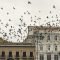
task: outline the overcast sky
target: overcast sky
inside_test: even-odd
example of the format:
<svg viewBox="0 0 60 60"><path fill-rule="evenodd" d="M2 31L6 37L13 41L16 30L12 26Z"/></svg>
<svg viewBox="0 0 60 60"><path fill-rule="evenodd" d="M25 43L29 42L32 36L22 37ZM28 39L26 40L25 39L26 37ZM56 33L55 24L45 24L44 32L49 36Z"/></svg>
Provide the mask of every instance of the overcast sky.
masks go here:
<svg viewBox="0 0 60 60"><path fill-rule="evenodd" d="M0 32L5 32L5 33L1 33L3 34L0 33L0 35L1 37L6 38L7 38L7 37L3 37L4 34L7 33L8 36L9 36L8 39L9 40L15 42L18 40L21 41L23 41L23 37L21 40L21 37L20 37L16 36L18 37L13 37L15 33L17 35L20 35L21 36L21 34L18 33L18 34L17 33L19 26L17 25L25 23L26 23L26 26L24 27L22 26L19 28L23 27L22 31L22 36L27 36L27 33L24 32L24 29L26 29L28 25L29 27L30 23L32 25L35 23L31 22L31 16L34 22L36 20L39 18L41 18L41 20L37 21L36 25L39 25L44 24L48 21L49 21L53 20L51 18L47 20L46 21L46 16L50 16L48 17L55 16L57 14L59 18L60 14L60 0L5 0L0 0L0 30L1 28ZM9 34L9 29L12 27L10 26L14 26L15 31L14 29L15 32L11 32L13 33L10 35ZM20 22L19 20L20 18L23 19L23 23ZM10 25L6 28L5 25L8 24ZM52 13L53 14L49 14L50 10ZM11 19L11 22L7 21L10 19ZM31 3L29 4L28 5L28 1ZM56 8L53 8L53 4L55 7ZM28 14L29 11L30 14ZM54 18L53 18L54 20L56 19Z"/></svg>

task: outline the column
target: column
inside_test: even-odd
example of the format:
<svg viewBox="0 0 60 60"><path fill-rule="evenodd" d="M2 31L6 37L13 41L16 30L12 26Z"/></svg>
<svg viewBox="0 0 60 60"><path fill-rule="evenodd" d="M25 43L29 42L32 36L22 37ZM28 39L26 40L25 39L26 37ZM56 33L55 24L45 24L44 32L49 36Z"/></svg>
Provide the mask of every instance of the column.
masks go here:
<svg viewBox="0 0 60 60"><path fill-rule="evenodd" d="M51 60L54 60L54 54L52 52L51 56Z"/></svg>
<svg viewBox="0 0 60 60"><path fill-rule="evenodd" d="M47 60L47 54L44 54L44 60Z"/></svg>
<svg viewBox="0 0 60 60"><path fill-rule="evenodd" d="M60 55L58 55L58 60L60 60Z"/></svg>

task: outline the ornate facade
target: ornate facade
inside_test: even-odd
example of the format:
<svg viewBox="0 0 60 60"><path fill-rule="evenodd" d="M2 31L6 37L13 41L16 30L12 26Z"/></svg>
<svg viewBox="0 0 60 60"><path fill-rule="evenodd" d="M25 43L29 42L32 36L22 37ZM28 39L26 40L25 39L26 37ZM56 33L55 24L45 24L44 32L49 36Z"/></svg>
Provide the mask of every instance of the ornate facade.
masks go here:
<svg viewBox="0 0 60 60"><path fill-rule="evenodd" d="M34 44L28 43L14 43L8 42L6 41L1 38L0 39L0 60L34 60L35 56L35 48Z"/></svg>
<svg viewBox="0 0 60 60"><path fill-rule="evenodd" d="M60 60L60 27L53 27L49 26L49 27L44 26L46 27L42 26L38 27L40 26L31 26L29 27L29 31L28 35L32 36L33 34L34 38L35 44L36 49L35 47L36 56L36 60Z"/></svg>
<svg viewBox="0 0 60 60"><path fill-rule="evenodd" d="M60 60L60 27L53 27L49 26L49 27L44 26L46 27L42 26L28 26L28 35L26 39L21 43L14 43L8 42L0 38L0 60Z"/></svg>

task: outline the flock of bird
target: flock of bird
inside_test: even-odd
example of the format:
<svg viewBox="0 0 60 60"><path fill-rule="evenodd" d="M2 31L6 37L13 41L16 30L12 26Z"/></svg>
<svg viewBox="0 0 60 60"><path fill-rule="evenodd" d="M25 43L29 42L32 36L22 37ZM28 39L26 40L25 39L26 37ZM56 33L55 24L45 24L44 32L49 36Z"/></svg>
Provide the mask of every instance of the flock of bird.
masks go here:
<svg viewBox="0 0 60 60"><path fill-rule="evenodd" d="M9 39L12 39L13 40L13 37L14 39L17 39L17 42L20 42L21 40L24 40L27 37L27 34L28 34L28 26L26 22L25 23L23 18L24 16L27 17L25 16L26 14L30 15L30 21L31 23L29 23L30 26L36 26L36 24L38 24L38 21L40 24L41 22L39 22L39 21L42 21L42 18L35 15L34 17L31 15L31 12L30 12L28 10L22 14L24 14L24 16L22 16L18 19L20 21L20 24L18 24L18 27L17 30L16 30L15 26L13 26L8 23L7 23L4 25L4 22L2 22L2 19L0 19L0 23L3 26L4 25L5 28L3 29L0 27L0 35L2 35L4 39L6 39L7 41L9 41ZM43 21L46 22L45 24L43 23L42 26L46 26L46 25L48 26L48 25L51 25L51 26L58 26L58 24L60 23L60 21L57 14L56 14L56 20L53 20L46 22L48 19L50 19L50 17L49 16L46 16L46 20ZM29 1L27 2L28 4L32 4L31 1ZM55 5L53 5L53 9L56 9L56 6ZM8 21L12 23L12 19L11 18ZM16 10L15 6L13 6L13 8L11 9ZM52 11L49 12L49 14L52 14L53 12ZM8 29L8 33L4 29ZM9 12L6 13L7 15L9 15ZM53 15L51 18L55 18ZM58 21L58 23L56 23L56 25L55 24L56 21ZM1 10L5 9L2 7ZM40 13L40 10L37 12ZM52 25L50 23L52 23ZM8 29L9 26L9 29ZM34 18L36 18L34 19ZM32 23L34 23L32 24Z"/></svg>

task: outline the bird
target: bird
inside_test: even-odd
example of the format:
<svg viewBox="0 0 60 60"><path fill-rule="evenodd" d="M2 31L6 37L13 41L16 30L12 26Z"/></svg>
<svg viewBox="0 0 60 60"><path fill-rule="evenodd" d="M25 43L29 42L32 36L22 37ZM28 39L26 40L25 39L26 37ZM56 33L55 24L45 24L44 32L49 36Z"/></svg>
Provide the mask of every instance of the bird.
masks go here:
<svg viewBox="0 0 60 60"><path fill-rule="evenodd" d="M23 23L23 26L26 27L26 23Z"/></svg>
<svg viewBox="0 0 60 60"><path fill-rule="evenodd" d="M18 32L21 33L21 29L18 29Z"/></svg>
<svg viewBox="0 0 60 60"><path fill-rule="evenodd" d="M23 13L26 14L26 12Z"/></svg>
<svg viewBox="0 0 60 60"><path fill-rule="evenodd" d="M50 18L48 16L45 18Z"/></svg>
<svg viewBox="0 0 60 60"><path fill-rule="evenodd" d="M14 11L15 9L15 7L13 6Z"/></svg>
<svg viewBox="0 0 60 60"><path fill-rule="evenodd" d="M51 10L50 13L51 15Z"/></svg>
<svg viewBox="0 0 60 60"><path fill-rule="evenodd" d="M30 0L29 2L28 0L28 4L31 4Z"/></svg>
<svg viewBox="0 0 60 60"><path fill-rule="evenodd" d="M8 20L11 21L11 19Z"/></svg>
<svg viewBox="0 0 60 60"><path fill-rule="evenodd" d="M7 12L7 15L9 15L9 12Z"/></svg>
<svg viewBox="0 0 60 60"><path fill-rule="evenodd" d="M56 8L54 4L53 7L54 8Z"/></svg>
<svg viewBox="0 0 60 60"><path fill-rule="evenodd" d="M3 10L2 6L1 9L2 10Z"/></svg>

